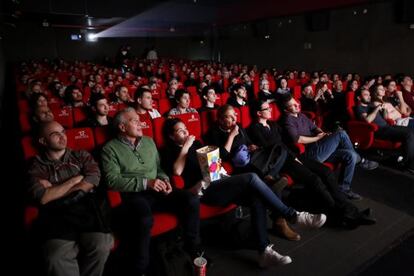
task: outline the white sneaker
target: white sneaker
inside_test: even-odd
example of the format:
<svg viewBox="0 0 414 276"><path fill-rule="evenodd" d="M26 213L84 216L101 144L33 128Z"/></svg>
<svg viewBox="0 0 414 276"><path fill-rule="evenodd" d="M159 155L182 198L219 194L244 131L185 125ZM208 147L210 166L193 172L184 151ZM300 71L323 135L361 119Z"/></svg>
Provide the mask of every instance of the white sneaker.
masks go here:
<svg viewBox="0 0 414 276"><path fill-rule="evenodd" d="M324 214L311 214L307 212L297 212L297 219L295 224L296 224L300 226L312 228L319 228L323 226L326 221L326 215Z"/></svg>
<svg viewBox="0 0 414 276"><path fill-rule="evenodd" d="M266 248L264 252L260 255L259 261L259 265L262 269L263 268L273 265L284 265L288 264L292 262L292 259L288 256L284 256L280 254L273 249L273 244L269 244Z"/></svg>

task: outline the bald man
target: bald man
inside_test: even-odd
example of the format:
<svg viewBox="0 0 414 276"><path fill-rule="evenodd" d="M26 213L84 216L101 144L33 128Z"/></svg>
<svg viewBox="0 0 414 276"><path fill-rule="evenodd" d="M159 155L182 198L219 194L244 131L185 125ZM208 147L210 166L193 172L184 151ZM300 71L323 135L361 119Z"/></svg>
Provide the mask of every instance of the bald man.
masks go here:
<svg viewBox="0 0 414 276"><path fill-rule="evenodd" d="M46 275L92 275L97 276L102 275L106 261L113 243L113 238L109 232L109 228L99 204L100 199L96 190L100 180L100 172L98 166L89 153L82 151L73 151L67 147L67 138L64 128L58 122L53 121L40 124L38 141L42 148L41 152L33 161L29 170L29 192L32 198L39 206L39 217L36 225L42 245L42 251L45 262Z"/></svg>

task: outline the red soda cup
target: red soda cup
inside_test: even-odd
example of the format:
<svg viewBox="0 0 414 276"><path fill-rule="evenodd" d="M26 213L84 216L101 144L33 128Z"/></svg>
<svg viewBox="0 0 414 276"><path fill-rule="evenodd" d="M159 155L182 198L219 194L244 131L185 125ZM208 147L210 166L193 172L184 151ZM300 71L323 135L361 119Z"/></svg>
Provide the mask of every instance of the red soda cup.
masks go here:
<svg viewBox="0 0 414 276"><path fill-rule="evenodd" d="M201 256L194 259L195 275L198 276L206 276L206 274L207 260Z"/></svg>

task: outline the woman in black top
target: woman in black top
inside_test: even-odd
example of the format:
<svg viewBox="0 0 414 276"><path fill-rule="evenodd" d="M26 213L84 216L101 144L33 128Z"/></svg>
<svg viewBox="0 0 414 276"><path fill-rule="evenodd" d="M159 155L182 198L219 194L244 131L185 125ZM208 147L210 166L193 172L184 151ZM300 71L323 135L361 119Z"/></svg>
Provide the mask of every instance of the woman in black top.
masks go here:
<svg viewBox="0 0 414 276"><path fill-rule="evenodd" d="M215 206L226 206L232 203L250 206L252 217L252 224L257 241L257 248L260 254L260 265L265 266L276 264L287 264L291 262L290 256L282 256L272 249L273 245L269 244L266 226L266 207L271 210L280 214L291 222L317 228L322 226L327 218L324 214L314 215L305 212L298 212L292 208L285 205L279 199L255 173L247 173L238 175L227 177L211 182L209 186L204 190L200 199L204 203ZM166 171L174 175L178 175L183 177L185 182L185 188L189 189L193 192L198 194L201 189L203 177L198 162L196 150L202 146L200 142L195 140L195 137L189 134L183 122L176 118L166 120L164 127L164 133L168 142L165 152L163 156Z"/></svg>

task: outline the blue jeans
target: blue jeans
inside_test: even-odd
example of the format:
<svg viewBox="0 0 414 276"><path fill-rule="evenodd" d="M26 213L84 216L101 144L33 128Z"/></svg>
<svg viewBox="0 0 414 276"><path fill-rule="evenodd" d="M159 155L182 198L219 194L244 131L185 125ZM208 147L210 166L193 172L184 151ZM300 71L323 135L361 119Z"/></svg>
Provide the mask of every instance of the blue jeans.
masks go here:
<svg viewBox="0 0 414 276"><path fill-rule="evenodd" d="M245 173L225 178L212 182L201 199L202 202L209 205L218 206L226 206L232 203L249 206L251 210L252 220L252 226L255 232L258 242L257 247L259 252L263 252L269 242L267 235L267 218L266 209L276 212L289 220L296 216L296 211L292 208L285 205L260 178L254 173Z"/></svg>
<svg viewBox="0 0 414 276"><path fill-rule="evenodd" d="M345 131L341 130L330 135L326 136L322 139L314 143L307 145L305 153L305 157L321 162L325 162L325 161L338 163L339 162L342 164L343 168L341 172L340 187L341 190L346 191L350 190L355 168L356 163L361 159L354 149L349 137Z"/></svg>

